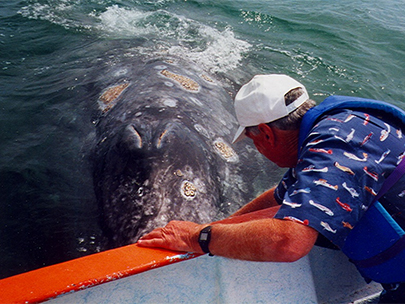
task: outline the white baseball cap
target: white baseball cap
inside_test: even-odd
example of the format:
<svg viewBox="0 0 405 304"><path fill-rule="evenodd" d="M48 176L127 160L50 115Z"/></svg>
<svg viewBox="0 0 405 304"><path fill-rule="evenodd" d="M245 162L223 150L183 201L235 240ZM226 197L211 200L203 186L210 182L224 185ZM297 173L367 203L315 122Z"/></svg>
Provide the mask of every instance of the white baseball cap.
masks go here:
<svg viewBox="0 0 405 304"><path fill-rule="evenodd" d="M286 75L274 74L269 75L257 75L250 81L241 87L236 96L234 105L237 119L240 126L234 138L233 143L237 142L245 137L245 127L256 126L262 123L268 123L286 116L295 110L307 100L310 98L305 88L301 83ZM284 95L295 88L303 88L303 94L293 102L287 106L285 104Z"/></svg>

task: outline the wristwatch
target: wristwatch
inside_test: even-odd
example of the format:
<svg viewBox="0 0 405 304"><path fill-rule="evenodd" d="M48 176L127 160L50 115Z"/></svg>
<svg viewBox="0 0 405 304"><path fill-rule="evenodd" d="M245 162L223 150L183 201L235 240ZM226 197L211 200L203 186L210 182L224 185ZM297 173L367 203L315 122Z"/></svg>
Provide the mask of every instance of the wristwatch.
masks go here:
<svg viewBox="0 0 405 304"><path fill-rule="evenodd" d="M201 230L199 236L198 241L201 248L204 253L208 253L211 256L213 256L209 250L209 245L211 238L211 232L212 226L207 226Z"/></svg>

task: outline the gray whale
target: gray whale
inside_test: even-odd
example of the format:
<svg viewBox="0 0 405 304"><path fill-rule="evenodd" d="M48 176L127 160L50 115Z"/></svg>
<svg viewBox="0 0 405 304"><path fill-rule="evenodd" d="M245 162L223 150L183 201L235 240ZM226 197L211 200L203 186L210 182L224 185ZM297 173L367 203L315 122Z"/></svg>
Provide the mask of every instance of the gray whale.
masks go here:
<svg viewBox="0 0 405 304"><path fill-rule="evenodd" d="M257 152L253 146L246 142L229 145L238 126L233 111L233 99L220 81L193 64L178 58L162 58L145 60L132 60L111 65L100 82L104 87L98 99L98 104L102 114L97 123L96 130L97 143L93 153L93 173L94 187L100 210L103 230L109 240L109 247L121 246L134 242L145 233L174 219L194 221L199 223L210 222L228 215L263 191L271 186L271 177L274 173L274 166Z"/></svg>

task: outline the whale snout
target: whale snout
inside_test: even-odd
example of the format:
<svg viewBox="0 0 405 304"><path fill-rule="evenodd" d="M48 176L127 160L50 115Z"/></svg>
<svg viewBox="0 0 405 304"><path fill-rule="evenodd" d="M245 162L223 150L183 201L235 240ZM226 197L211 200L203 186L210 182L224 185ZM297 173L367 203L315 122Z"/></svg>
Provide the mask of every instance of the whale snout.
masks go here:
<svg viewBox="0 0 405 304"><path fill-rule="evenodd" d="M217 178L212 164L206 156L206 147L190 130L177 121L165 121L153 126L133 123L129 123L116 134L115 138L104 142L105 146L99 148L107 151L99 154L103 155L98 164L103 167L96 170L95 177L96 193L102 215L103 225L107 233L113 241L113 246L124 245L135 241L142 235L157 226L164 225L172 219L193 220L197 222L207 222L212 220L216 212L219 194L216 185Z"/></svg>

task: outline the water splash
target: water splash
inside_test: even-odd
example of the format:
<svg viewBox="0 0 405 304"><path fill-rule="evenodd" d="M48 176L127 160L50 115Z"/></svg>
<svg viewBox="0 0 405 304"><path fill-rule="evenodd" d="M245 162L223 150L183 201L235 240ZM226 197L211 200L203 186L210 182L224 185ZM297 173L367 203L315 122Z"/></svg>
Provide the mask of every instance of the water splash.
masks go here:
<svg viewBox="0 0 405 304"><path fill-rule="evenodd" d="M149 11L133 7L123 7L116 4L102 7L99 2L90 1L89 5L85 6L78 0L62 0L58 1L39 2L33 1L18 12L23 16L30 19L43 20L61 26L67 30L86 31L91 34L106 39L142 39L146 42L136 50L143 55L158 55L164 53L190 59L211 72L226 72L238 67L244 55L250 50L251 46L248 42L236 38L231 26L220 30L192 19L161 9Z"/></svg>
<svg viewBox="0 0 405 304"><path fill-rule="evenodd" d="M121 8L115 5L97 16L100 22L97 27L103 34L113 38L145 38L154 42L153 45L149 45L138 49L143 54L157 54L166 53L187 58L199 64L212 72L224 72L236 68L242 59L244 54L250 49L251 45L244 41L236 38L232 29L228 27L221 31L212 27L202 24L196 21L164 10L160 10L151 12L144 12L134 9Z"/></svg>

